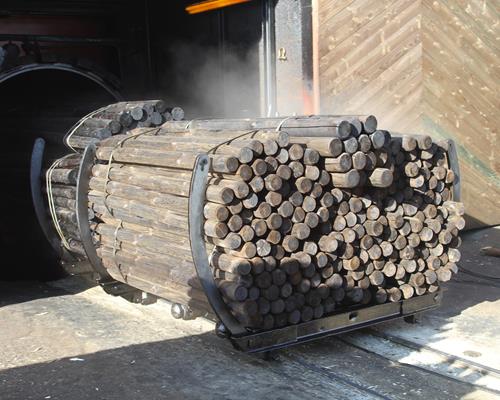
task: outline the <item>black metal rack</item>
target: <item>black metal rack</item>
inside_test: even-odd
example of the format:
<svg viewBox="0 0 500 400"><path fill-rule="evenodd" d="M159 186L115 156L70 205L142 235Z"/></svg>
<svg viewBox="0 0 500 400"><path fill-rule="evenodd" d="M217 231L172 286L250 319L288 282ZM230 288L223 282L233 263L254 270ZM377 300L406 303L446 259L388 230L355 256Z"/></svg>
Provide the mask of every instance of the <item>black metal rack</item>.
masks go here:
<svg viewBox="0 0 500 400"><path fill-rule="evenodd" d="M229 339L235 348L249 353L266 352L317 339L369 326L394 319L409 317L421 312L430 310L439 306L441 302L442 290L433 293L397 302L364 307L360 306L344 312L336 313L322 318L299 324L266 331L254 332L248 330L233 317L228 307L223 300L217 287L210 267L203 235L203 209L209 165L209 158L207 154L199 154L195 161L191 180L188 217L189 221L189 233L192 256L197 273L208 300L216 316L220 322L217 326L216 331L218 335ZM447 140L449 165L456 177L453 193L454 200L459 201L460 194L458 158L453 140Z"/></svg>
<svg viewBox="0 0 500 400"><path fill-rule="evenodd" d="M263 331L250 331L234 318L217 288L210 265L203 235L203 210L210 160L208 154L200 154L196 158L191 179L188 214L190 243L193 260L199 279L212 309L219 322L215 331L220 336L229 339L236 349L250 353L268 352L293 345L369 326L394 319L411 317L418 313L436 308L440 305L442 297L441 291L397 302L370 306L357 306L347 311L335 313L325 317L291 326ZM98 257L91 235L86 195L95 155L95 145L88 145L83 154L77 184L77 219L83 245L90 264L99 276L98 282L108 293L118 295L129 290L138 290L125 284L116 281L109 275ZM56 236L48 221L41 196L40 177L44 144L38 138L33 149L31 180L34 204L40 224L49 242L63 259L71 255L62 253ZM460 195L458 159L454 143L449 139L448 161L456 177L453 194L453 198L458 201Z"/></svg>

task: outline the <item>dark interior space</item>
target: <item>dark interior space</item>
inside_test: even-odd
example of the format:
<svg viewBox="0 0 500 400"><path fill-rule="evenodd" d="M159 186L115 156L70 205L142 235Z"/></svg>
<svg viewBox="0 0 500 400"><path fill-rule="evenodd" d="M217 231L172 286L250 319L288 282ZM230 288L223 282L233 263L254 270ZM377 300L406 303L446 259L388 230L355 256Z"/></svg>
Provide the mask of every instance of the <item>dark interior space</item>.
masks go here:
<svg viewBox="0 0 500 400"><path fill-rule="evenodd" d="M184 8L193 1L162 2L149 0L139 1L118 0L114 1L47 1L3 1L0 7L0 117L5 145L1 148L2 182L2 209L6 210L0 229L0 245L3 253L16 255L18 268L2 268L2 279L25 278L52 279L63 274L40 229L33 210L29 181L31 151L36 137L46 139L45 169L57 158L69 152L62 142L65 133L82 117L103 105L123 99L128 100L160 98L185 109L187 119L213 117L245 117L261 115L263 67L262 61L264 1L254 1L236 6L190 16Z"/></svg>
<svg viewBox="0 0 500 400"><path fill-rule="evenodd" d="M83 116L103 105L118 100L105 88L87 77L73 72L55 69L40 69L26 72L6 80L0 84L0 115L3 137L8 138L7 145L0 150L0 165L4 172L1 176L3 191L1 198L1 209L11 211L4 214L1 243L6 253L22 255L16 263L16 268L6 268L13 275L22 277L25 271L39 278L58 276L59 269L35 217L31 199L29 179L31 153L34 141L39 136L46 141L45 165L67 153L68 149L63 146L63 135Z"/></svg>

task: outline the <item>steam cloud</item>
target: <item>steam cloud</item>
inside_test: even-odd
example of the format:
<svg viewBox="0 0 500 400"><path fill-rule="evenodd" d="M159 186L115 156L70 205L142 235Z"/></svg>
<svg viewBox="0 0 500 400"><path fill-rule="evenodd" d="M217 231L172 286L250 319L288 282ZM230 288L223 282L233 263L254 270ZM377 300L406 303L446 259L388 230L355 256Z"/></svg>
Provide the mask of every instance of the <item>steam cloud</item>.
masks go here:
<svg viewBox="0 0 500 400"><path fill-rule="evenodd" d="M257 45L244 50L226 46L223 50L218 48L211 48L191 43L175 43L165 50L171 72L167 74L158 74L164 77L161 83L164 93L160 94L162 98L174 102L185 109L187 118L202 118L217 117L221 118L256 117L260 114L260 92L259 67Z"/></svg>

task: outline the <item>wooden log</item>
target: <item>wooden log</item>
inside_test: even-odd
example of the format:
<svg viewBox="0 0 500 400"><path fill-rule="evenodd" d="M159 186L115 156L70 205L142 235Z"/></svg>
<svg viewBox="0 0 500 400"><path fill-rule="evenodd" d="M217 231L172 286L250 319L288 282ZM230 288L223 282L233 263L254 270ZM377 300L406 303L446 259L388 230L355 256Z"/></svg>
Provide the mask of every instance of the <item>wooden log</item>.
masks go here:
<svg viewBox="0 0 500 400"><path fill-rule="evenodd" d="M352 154L351 159L352 157L352 167L355 169L359 170L363 170L366 166L367 162L367 158L365 154L361 151L356 151L356 152Z"/></svg>
<svg viewBox="0 0 500 400"><path fill-rule="evenodd" d="M309 148L304 149L303 162L304 164L309 166L317 164L319 162L320 158L319 152L316 151L316 150Z"/></svg>
<svg viewBox="0 0 500 400"><path fill-rule="evenodd" d="M304 221L306 214L302 207L296 207L292 216L291 221L294 223L299 223Z"/></svg>
<svg viewBox="0 0 500 400"><path fill-rule="evenodd" d="M223 205L215 203L211 203L209 202L205 204L204 209L204 217L207 219L213 219L222 222L226 221L229 217L229 212L228 208Z"/></svg>
<svg viewBox="0 0 500 400"><path fill-rule="evenodd" d="M213 177L225 179L240 180L242 180L246 182L250 181L253 177L253 171L251 167L248 165L244 164L239 166L237 171L233 174L226 174L222 173L218 174L212 174Z"/></svg>
<svg viewBox="0 0 500 400"><path fill-rule="evenodd" d="M221 179L215 178L211 178L213 179L208 180L207 185L210 186L217 186L223 188L228 188L233 191L234 195L237 199L244 199L249 195L250 191L249 186L245 182L241 181Z"/></svg>
<svg viewBox="0 0 500 400"><path fill-rule="evenodd" d="M256 237L261 237L265 235L268 229L265 219L256 218L251 221L251 226L255 233Z"/></svg>
<svg viewBox="0 0 500 400"><path fill-rule="evenodd" d="M215 252L212 256L210 261L212 266L233 274L242 275L246 275L250 273L252 269L252 263L248 259L236 257L223 253L219 252Z"/></svg>
<svg viewBox="0 0 500 400"><path fill-rule="evenodd" d="M328 116L315 116L311 117L297 117L275 118L258 119L252 122L252 126L257 129L274 129L279 125L283 131L287 132L290 136L325 137L332 137L347 138L351 131L351 125L348 120L341 119L344 117ZM372 128L372 119L370 119L369 127Z"/></svg>
<svg viewBox="0 0 500 400"><path fill-rule="evenodd" d="M113 163L108 174L108 165L95 165L92 169L92 175L95 177L105 179L106 177L111 180L120 182L164 193L174 194L178 196L189 196L189 188L191 176L190 172L177 169L158 168L145 166L117 164Z"/></svg>
<svg viewBox="0 0 500 400"><path fill-rule="evenodd" d="M208 221L205 221L204 229L205 235L221 239L225 238L229 232L229 230L227 226L224 222L220 222L211 220L206 220Z"/></svg>
<svg viewBox="0 0 500 400"><path fill-rule="evenodd" d="M63 197L58 197L54 196L53 199L54 205L59 208L62 208L71 210L75 210L76 208L76 202L74 199L70 199Z"/></svg>
<svg viewBox="0 0 500 400"><path fill-rule="evenodd" d="M417 142L418 148L422 150L426 150L431 148L433 142L431 137L427 135L413 135Z"/></svg>
<svg viewBox="0 0 500 400"><path fill-rule="evenodd" d="M401 147L406 151L412 151L416 149L417 145L417 141L415 137L408 135L403 135L401 139Z"/></svg>
<svg viewBox="0 0 500 400"><path fill-rule="evenodd" d="M89 195L89 199L91 203L91 209L101 219L109 215L120 219L126 222L151 227L162 230L171 231L187 232L187 218L184 216L177 215L166 210L160 211L151 207L136 203L125 202L118 198L113 198L109 196L106 201L108 202L108 207L104 206L104 202L102 196ZM131 212L130 209L135 209L137 212ZM136 214L142 215L139 218ZM112 214L108 213L110 209Z"/></svg>
<svg viewBox="0 0 500 400"><path fill-rule="evenodd" d="M170 152L164 152L150 149L134 148L123 148L105 147L106 143L105 141L100 143L96 153L98 160L109 161L112 154L114 160L121 162L138 164L143 165L148 165L192 170L196 154L194 153ZM227 156L210 156L210 170L214 172L227 173L232 173L236 172L239 166L239 162L235 157Z"/></svg>
<svg viewBox="0 0 500 400"><path fill-rule="evenodd" d="M161 193L149 190L146 190L140 187L119 182L109 181L100 178L92 177L89 182L90 189L95 192L103 192L103 197L106 195L112 195L123 198L133 200L156 207L168 209L178 214L187 215L188 199L184 197L176 196L171 194Z"/></svg>
<svg viewBox="0 0 500 400"><path fill-rule="evenodd" d="M393 180L393 174L391 170L384 168L375 168L369 176L368 180L371 186L378 187L388 187L392 184Z"/></svg>
<svg viewBox="0 0 500 400"><path fill-rule="evenodd" d="M64 185L55 184L51 185L51 190L52 194L54 197L58 197L70 199L76 199L76 186Z"/></svg>
<svg viewBox="0 0 500 400"><path fill-rule="evenodd" d="M245 300L248 296L248 289L241 285L235 282L220 280L216 282L219 289L223 296L230 300L236 301L240 302Z"/></svg>
<svg viewBox="0 0 500 400"><path fill-rule="evenodd" d="M381 149L385 144L386 140L386 136L384 132L379 130L376 130L376 131L370 134L369 136L372 143L372 147L375 149Z"/></svg>
<svg viewBox="0 0 500 400"><path fill-rule="evenodd" d="M297 161L301 160L304 154L304 150L305 146L301 144L295 143L293 144L292 144L288 150L290 160L295 161Z"/></svg>
<svg viewBox="0 0 500 400"><path fill-rule="evenodd" d="M336 157L341 153L343 149L343 145L342 140L337 137L330 138L306 137L294 137L290 138L290 143L302 144L307 146L307 147L316 151L322 156L329 157Z"/></svg>
<svg viewBox="0 0 500 400"><path fill-rule="evenodd" d="M292 169L287 165L281 165L277 168L276 172L276 176L277 175L284 180L287 181L290 179L291 179L292 173Z"/></svg>
<svg viewBox="0 0 500 400"><path fill-rule="evenodd" d="M269 191L276 191L280 190L283 184L283 182L282 178L275 174L268 174L264 179L265 188Z"/></svg>
<svg viewBox="0 0 500 400"><path fill-rule="evenodd" d="M296 237L297 239L302 240L306 239L310 234L310 227L308 226L304 223L295 223L292 228L292 235Z"/></svg>
<svg viewBox="0 0 500 400"><path fill-rule="evenodd" d="M310 192L313 186L313 182L309 179L305 177L300 177L295 181L295 185L298 191L303 194Z"/></svg>
<svg viewBox="0 0 500 400"><path fill-rule="evenodd" d="M78 172L78 170L74 168L73 169L61 168L54 168L50 173L50 178L51 182L61 184L72 185L76 185L76 181Z"/></svg>
<svg viewBox="0 0 500 400"><path fill-rule="evenodd" d="M239 140L248 140L261 141L271 140L276 142L281 147L286 147L289 143L289 136L286 132L266 131L248 131L226 130L221 131L217 129L218 131L216 137L221 140L231 140L231 144ZM189 131L184 131L184 137L189 136L195 136L196 138L205 137L213 137L214 135L211 130L201 130L195 127L199 122L194 122L193 129ZM170 123L166 122L158 134L163 135L165 134L169 136L168 128ZM262 154L259 150L255 149L256 153ZM179 137L179 132L175 134ZM240 139L233 139L238 138Z"/></svg>
<svg viewBox="0 0 500 400"><path fill-rule="evenodd" d="M250 259L254 258L257 254L257 249L255 244L251 242L246 242L239 248L235 250L230 249L225 252L228 254L237 257L243 258Z"/></svg>
<svg viewBox="0 0 500 400"><path fill-rule="evenodd" d="M345 172L349 171L352 167L352 159L350 154L346 153L343 153L337 157L333 158L325 158L324 163L325 161L325 170L329 172Z"/></svg>
<svg viewBox="0 0 500 400"><path fill-rule="evenodd" d="M242 240L239 234L233 232L229 232L224 238L225 239L221 239L214 237L206 236L205 239L208 243L211 243L223 249L236 250L241 246Z"/></svg>
<svg viewBox="0 0 500 400"><path fill-rule="evenodd" d="M293 177L296 178L303 176L305 169L304 165L301 162L297 161L293 161L288 164L288 165L292 171Z"/></svg>
<svg viewBox="0 0 500 400"><path fill-rule="evenodd" d="M111 260L118 264L130 266L136 272L134 276L145 281L152 283L159 278L182 285L186 287L201 288L196 274L190 261L185 261L179 258L173 258L165 257L161 260L152 257L145 252L136 251L130 252L133 247L129 247L126 251L122 249L114 250L110 247L101 247L97 249L98 254L101 258ZM125 281L124 276L119 281Z"/></svg>
<svg viewBox="0 0 500 400"><path fill-rule="evenodd" d="M83 149L92 144L96 144L99 143L100 139L92 137L81 136L77 135L71 135L66 141L67 144L70 148L75 149Z"/></svg>
<svg viewBox="0 0 500 400"><path fill-rule="evenodd" d="M360 176L358 170L351 170L344 173L330 173L332 184L335 186L341 188L354 188L359 184L360 180Z"/></svg>

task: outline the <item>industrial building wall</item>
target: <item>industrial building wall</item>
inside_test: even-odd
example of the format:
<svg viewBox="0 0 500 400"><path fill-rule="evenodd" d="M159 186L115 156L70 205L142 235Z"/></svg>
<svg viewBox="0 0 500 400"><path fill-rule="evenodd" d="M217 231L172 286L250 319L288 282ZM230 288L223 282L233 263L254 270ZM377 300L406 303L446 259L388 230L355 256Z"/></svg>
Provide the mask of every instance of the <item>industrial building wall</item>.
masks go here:
<svg viewBox="0 0 500 400"><path fill-rule="evenodd" d="M462 194L468 214L468 228L500 223L500 171L498 133L500 122L500 52L498 38L500 31L498 20L500 4L494 1L473 0L469 1L361 0L317 0L314 5L317 74L320 97L320 109L322 113L371 113L379 116L380 126L395 131L413 133L427 133L437 137L453 138L458 146L462 176Z"/></svg>

